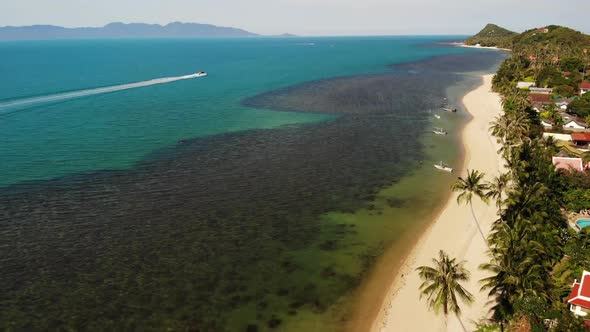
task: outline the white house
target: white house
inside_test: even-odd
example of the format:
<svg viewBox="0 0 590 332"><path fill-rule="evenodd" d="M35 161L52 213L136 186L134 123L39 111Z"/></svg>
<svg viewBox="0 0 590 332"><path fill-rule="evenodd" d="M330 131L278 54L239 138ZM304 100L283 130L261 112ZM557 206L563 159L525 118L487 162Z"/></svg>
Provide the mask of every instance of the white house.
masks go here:
<svg viewBox="0 0 590 332"><path fill-rule="evenodd" d="M532 93L549 94L550 94L554 91L553 90L552 88L546 88L530 87L529 90Z"/></svg>
<svg viewBox="0 0 590 332"><path fill-rule="evenodd" d="M553 137L554 140L564 141L566 142L570 142L573 140L570 134L549 133L546 132L547 133L543 133L543 138L546 139L549 137Z"/></svg>
<svg viewBox="0 0 590 332"><path fill-rule="evenodd" d="M537 84L534 82L529 82L519 81L521 82L517 82L517 88L522 89L527 89L535 86Z"/></svg>
<svg viewBox="0 0 590 332"><path fill-rule="evenodd" d="M570 306L570 311L576 315L582 317L586 317L590 312L590 272L584 270L580 281L575 280L572 286L572 290L569 297L567 302Z"/></svg>
<svg viewBox="0 0 590 332"><path fill-rule="evenodd" d="M570 120L564 124L563 128L573 129L582 130L586 129L586 124L582 122L575 120Z"/></svg>

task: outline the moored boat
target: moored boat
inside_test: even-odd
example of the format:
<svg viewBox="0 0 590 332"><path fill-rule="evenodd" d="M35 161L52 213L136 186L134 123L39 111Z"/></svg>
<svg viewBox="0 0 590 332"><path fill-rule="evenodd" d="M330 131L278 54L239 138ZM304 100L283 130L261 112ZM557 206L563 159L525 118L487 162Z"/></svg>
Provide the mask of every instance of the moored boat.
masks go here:
<svg viewBox="0 0 590 332"><path fill-rule="evenodd" d="M434 114L434 117L438 119L441 119L441 116L437 114Z"/></svg>
<svg viewBox="0 0 590 332"><path fill-rule="evenodd" d="M434 167L440 170L448 172L453 172L453 168L452 168L445 164L441 161L440 162L440 163L434 165Z"/></svg>
<svg viewBox="0 0 590 332"><path fill-rule="evenodd" d="M449 112L457 112L457 108L454 108L444 107L443 110Z"/></svg>
<svg viewBox="0 0 590 332"><path fill-rule="evenodd" d="M438 135L447 135L447 132L442 129L444 128L435 128L431 131L435 134Z"/></svg>

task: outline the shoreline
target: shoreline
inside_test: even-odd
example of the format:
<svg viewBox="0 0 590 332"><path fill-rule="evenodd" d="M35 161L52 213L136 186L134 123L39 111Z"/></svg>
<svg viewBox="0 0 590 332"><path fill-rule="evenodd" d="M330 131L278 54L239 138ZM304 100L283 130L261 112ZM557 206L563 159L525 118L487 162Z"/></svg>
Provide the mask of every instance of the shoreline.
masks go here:
<svg viewBox="0 0 590 332"><path fill-rule="evenodd" d="M509 52L512 51L511 49L494 47L490 46L472 45L468 45L462 42L454 42L448 44L453 45L459 47L467 48L482 49L497 50L501 51L505 51Z"/></svg>
<svg viewBox="0 0 590 332"><path fill-rule="evenodd" d="M428 309L425 300L420 300L418 287L421 283L415 271L418 266L430 265L431 259L437 255L439 248L460 260L467 260L466 267L471 271L471 280L464 286L474 294L476 300L471 307L462 306L462 322L470 328L473 322L486 317L489 308L485 308L488 301L487 294L479 291L479 281L485 274L476 267L487 260L485 244L480 237L470 213L466 205L458 206L456 202L457 193L451 193L442 209L434 214L437 218L423 232L398 266L401 266L387 290L380 309L370 327L370 331L452 331L461 330L460 323L453 315L446 319L442 316L438 316ZM498 145L488 132L489 122L501 112L500 97L491 91L491 81L493 74L482 75L482 83L463 97L463 103L472 119L463 127L461 135L464 153L463 164L460 175L455 172L454 176L464 176L466 169L476 169L485 173L488 180L499 173L503 163L496 153ZM494 204L487 205L475 199L473 204L482 228L489 229L496 216ZM481 140L481 131L486 133L486 140Z"/></svg>

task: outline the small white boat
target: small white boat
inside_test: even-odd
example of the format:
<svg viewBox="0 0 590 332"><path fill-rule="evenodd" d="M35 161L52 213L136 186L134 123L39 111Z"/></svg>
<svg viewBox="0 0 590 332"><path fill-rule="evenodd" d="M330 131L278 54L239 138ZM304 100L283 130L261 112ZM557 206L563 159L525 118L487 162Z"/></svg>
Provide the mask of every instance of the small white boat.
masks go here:
<svg viewBox="0 0 590 332"><path fill-rule="evenodd" d="M441 161L440 162L440 163L434 165L434 167L440 170L448 172L453 172L453 168L452 168L445 164Z"/></svg>
<svg viewBox="0 0 590 332"><path fill-rule="evenodd" d="M456 108L452 108L444 107L443 110L449 112L457 112L457 109Z"/></svg>
<svg viewBox="0 0 590 332"><path fill-rule="evenodd" d="M199 73L195 73L194 76L197 77L203 77L209 75L205 72L197 72Z"/></svg>
<svg viewBox="0 0 590 332"><path fill-rule="evenodd" d="M441 119L441 116L437 114L434 114L434 117L438 119Z"/></svg>
<svg viewBox="0 0 590 332"><path fill-rule="evenodd" d="M441 128L435 128L431 131L435 134L438 135L447 135L447 132L445 131Z"/></svg>

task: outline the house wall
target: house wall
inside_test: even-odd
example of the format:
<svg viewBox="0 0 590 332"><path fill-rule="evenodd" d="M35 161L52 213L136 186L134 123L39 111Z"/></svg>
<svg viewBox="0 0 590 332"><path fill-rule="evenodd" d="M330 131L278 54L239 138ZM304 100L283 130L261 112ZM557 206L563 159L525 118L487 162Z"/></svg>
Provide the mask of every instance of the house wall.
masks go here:
<svg viewBox="0 0 590 332"><path fill-rule="evenodd" d="M574 313L574 314L578 316L583 317L587 316L590 311L590 310L579 306L574 305L570 305L570 311Z"/></svg>

